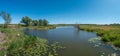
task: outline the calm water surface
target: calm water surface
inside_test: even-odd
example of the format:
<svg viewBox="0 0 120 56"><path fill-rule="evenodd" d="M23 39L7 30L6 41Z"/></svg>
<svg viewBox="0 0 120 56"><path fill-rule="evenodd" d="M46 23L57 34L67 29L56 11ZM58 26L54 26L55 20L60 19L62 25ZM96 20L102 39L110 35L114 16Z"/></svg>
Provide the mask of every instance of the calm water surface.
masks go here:
<svg viewBox="0 0 120 56"><path fill-rule="evenodd" d="M118 55L116 56L120 56L120 52L115 50L109 45L105 44L102 42L98 40L99 44L100 43L99 47L94 47L96 46L88 41L88 40L92 38L98 38L96 34L97 33L92 32L88 32L80 30L79 30L76 28L72 26L67 26L63 27L57 27L56 29L48 30L42 30L28 29L24 29L24 32L25 34L39 37L48 39L51 43L54 42L60 42L67 48L62 51L60 51L60 56L101 56L101 55L105 56L109 56L109 55L111 56L112 53L116 53Z"/></svg>

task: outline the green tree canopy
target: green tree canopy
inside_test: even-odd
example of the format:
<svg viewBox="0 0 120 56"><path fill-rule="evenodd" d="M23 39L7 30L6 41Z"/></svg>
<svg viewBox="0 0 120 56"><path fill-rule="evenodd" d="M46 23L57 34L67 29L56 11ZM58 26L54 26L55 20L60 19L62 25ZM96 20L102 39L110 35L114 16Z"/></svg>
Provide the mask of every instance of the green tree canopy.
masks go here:
<svg viewBox="0 0 120 56"><path fill-rule="evenodd" d="M45 19L43 19L43 26L47 26L49 22Z"/></svg>
<svg viewBox="0 0 120 56"><path fill-rule="evenodd" d="M30 26L32 20L30 20L32 19L27 16L24 17L22 17L21 23L23 23L27 26Z"/></svg>
<svg viewBox="0 0 120 56"><path fill-rule="evenodd" d="M36 20L32 20L32 24L33 26L37 26L38 25L38 21Z"/></svg>
<svg viewBox="0 0 120 56"><path fill-rule="evenodd" d="M10 14L5 12L6 11L2 11L0 14L1 17L2 15L2 19L3 18L5 22L5 27L4 25L5 29L8 25L9 23L10 25L11 19L11 15Z"/></svg>
<svg viewBox="0 0 120 56"><path fill-rule="evenodd" d="M39 26L42 26L43 24L42 18L41 20L40 18L38 22Z"/></svg>

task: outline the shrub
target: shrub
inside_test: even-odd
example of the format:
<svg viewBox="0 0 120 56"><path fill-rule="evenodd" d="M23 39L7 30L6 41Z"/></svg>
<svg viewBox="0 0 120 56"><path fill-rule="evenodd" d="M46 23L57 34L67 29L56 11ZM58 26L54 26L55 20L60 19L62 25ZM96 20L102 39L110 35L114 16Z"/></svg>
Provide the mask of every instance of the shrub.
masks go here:
<svg viewBox="0 0 120 56"><path fill-rule="evenodd" d="M116 47L120 47L120 39L113 42L113 43Z"/></svg>

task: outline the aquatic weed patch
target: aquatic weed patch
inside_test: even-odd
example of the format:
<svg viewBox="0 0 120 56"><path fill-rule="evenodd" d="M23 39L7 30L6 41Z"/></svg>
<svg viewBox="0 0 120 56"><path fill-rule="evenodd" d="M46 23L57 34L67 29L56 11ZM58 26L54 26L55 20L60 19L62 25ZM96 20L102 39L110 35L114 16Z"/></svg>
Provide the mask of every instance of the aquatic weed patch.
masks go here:
<svg viewBox="0 0 120 56"><path fill-rule="evenodd" d="M6 30L8 31L3 32L7 34L7 39L6 37L7 42L1 46L4 46L6 48L4 50L0 51L0 55L5 56L3 55L10 56L58 56L58 50L60 49L64 49L61 47L63 47L60 43L56 42L52 44L49 44L49 41L45 39L41 38L39 38L31 36L24 35L22 31L15 29L16 30L10 29L3 29L3 31Z"/></svg>

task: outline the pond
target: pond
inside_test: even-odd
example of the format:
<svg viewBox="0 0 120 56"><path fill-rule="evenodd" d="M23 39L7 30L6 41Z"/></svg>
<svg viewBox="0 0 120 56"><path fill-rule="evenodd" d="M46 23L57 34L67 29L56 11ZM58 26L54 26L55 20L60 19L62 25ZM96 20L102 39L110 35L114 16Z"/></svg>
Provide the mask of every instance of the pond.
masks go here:
<svg viewBox="0 0 120 56"><path fill-rule="evenodd" d="M59 42L63 44L66 48L64 50L60 51L59 56L120 56L120 51L113 49L110 45L106 44L99 40L97 39L99 38L96 34L95 32L89 32L81 30L78 29L72 26L66 26L62 27L56 27L56 29L46 30L41 30L29 29L25 29L23 30L25 34L35 36L42 38L45 38L49 40L51 42L49 43L55 42Z"/></svg>

